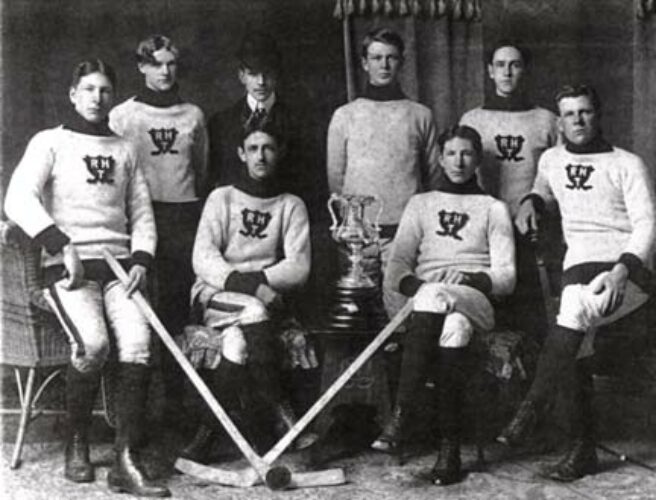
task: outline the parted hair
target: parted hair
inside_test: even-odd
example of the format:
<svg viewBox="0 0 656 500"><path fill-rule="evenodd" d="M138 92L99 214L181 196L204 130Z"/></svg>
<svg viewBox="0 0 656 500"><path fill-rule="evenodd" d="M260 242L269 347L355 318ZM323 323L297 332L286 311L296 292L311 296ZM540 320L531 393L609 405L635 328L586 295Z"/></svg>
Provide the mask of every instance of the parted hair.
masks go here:
<svg viewBox="0 0 656 500"><path fill-rule="evenodd" d="M105 75L109 80L114 88L116 87L117 83L116 73L112 66L98 58L83 61L76 65L73 71L71 79L71 87L76 87L79 82L83 77L96 72Z"/></svg>
<svg viewBox="0 0 656 500"><path fill-rule="evenodd" d="M148 37L140 42L136 50L135 56L138 63L143 64L151 64L156 63L153 53L161 49L165 49L173 53L177 57L179 53L178 49L173 43L171 39L163 35L156 34Z"/></svg>
<svg viewBox="0 0 656 500"><path fill-rule="evenodd" d="M442 132L438 138L438 145L441 153L443 153L446 142L457 137L468 140L470 141L476 153L479 160L481 159L483 154L482 141L481 137L477 130L467 125L453 125Z"/></svg>
<svg viewBox="0 0 656 500"><path fill-rule="evenodd" d="M601 101L595 88L587 84L577 83L579 84L570 84L562 86L555 95L555 100L557 107L560 101L565 98L584 96L588 97L591 103L597 112L601 111Z"/></svg>
<svg viewBox="0 0 656 500"><path fill-rule="evenodd" d="M497 50L503 47L514 47L521 55L524 66L528 67L532 61L532 55L529 49L528 49L518 40L507 38L503 38L496 41L486 52L485 59L488 64L492 64L494 56Z"/></svg>
<svg viewBox="0 0 656 500"><path fill-rule="evenodd" d="M369 32L362 40L361 49L361 56L366 59L369 46L374 42L378 42L393 46L397 48L402 57L404 53L405 45L401 36L396 32L388 28L379 28Z"/></svg>
<svg viewBox="0 0 656 500"><path fill-rule="evenodd" d="M280 150L286 147L286 140L284 135L280 128L273 125L272 121L266 121L264 122L256 122L243 127L241 137L241 145L243 146L247 138L255 132L262 132L272 137L276 142Z"/></svg>

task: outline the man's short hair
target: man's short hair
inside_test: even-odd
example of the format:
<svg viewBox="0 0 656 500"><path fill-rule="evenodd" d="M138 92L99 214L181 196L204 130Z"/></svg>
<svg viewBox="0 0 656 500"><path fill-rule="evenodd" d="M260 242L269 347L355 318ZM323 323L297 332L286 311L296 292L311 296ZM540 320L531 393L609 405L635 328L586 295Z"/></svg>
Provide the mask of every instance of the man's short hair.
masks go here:
<svg viewBox="0 0 656 500"><path fill-rule="evenodd" d="M277 73L281 65L281 56L274 38L267 33L262 31L255 31L245 35L243 39L240 47L236 55L242 69L247 69L256 73Z"/></svg>
<svg viewBox="0 0 656 500"><path fill-rule="evenodd" d="M275 139L279 149L285 148L285 137L281 130L270 121L262 122L255 122L242 128L240 146L244 145L247 138L255 132L260 132L265 133Z"/></svg>
<svg viewBox="0 0 656 500"><path fill-rule="evenodd" d="M368 53L368 47L374 42L379 42L396 47L399 52L399 55L403 56L405 47L403 40L398 33L388 28L379 28L369 32L363 39L361 49L361 54L363 58L366 58Z"/></svg>
<svg viewBox="0 0 656 500"><path fill-rule="evenodd" d="M157 35L152 35L140 42L135 52L136 59L139 64L156 64L157 62L152 54L162 49L165 49L173 53L177 57L179 53L178 49L167 36L155 34Z"/></svg>
<svg viewBox="0 0 656 500"><path fill-rule="evenodd" d="M498 40L487 50L485 59L488 64L492 64L494 56L497 50L503 47L513 47L520 53L524 66L529 66L532 61L532 54L520 41L507 38L503 38Z"/></svg>
<svg viewBox="0 0 656 500"><path fill-rule="evenodd" d="M452 139L457 138L465 139L470 141L480 161L482 159L483 151L481 136L477 130L467 125L453 125L442 132L439 136L437 141L439 147L440 153L444 152L445 144Z"/></svg>
<svg viewBox="0 0 656 500"><path fill-rule="evenodd" d="M558 107L560 101L565 98L570 98L582 96L588 97L596 112L601 111L601 101L595 88L586 84L578 84L568 85L570 84L562 86L556 94L555 97L556 106Z"/></svg>
<svg viewBox="0 0 656 500"><path fill-rule="evenodd" d="M71 87L76 87L82 78L93 73L99 73L106 76L114 89L116 89L117 81L116 73L112 66L100 59L90 59L81 62L75 66L71 78Z"/></svg>

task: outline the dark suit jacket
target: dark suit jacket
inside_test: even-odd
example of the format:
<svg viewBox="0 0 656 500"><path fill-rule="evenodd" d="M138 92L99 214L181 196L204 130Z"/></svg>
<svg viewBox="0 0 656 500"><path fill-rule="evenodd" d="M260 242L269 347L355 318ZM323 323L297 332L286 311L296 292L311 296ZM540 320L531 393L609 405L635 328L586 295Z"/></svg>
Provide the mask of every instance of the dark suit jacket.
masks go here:
<svg viewBox="0 0 656 500"><path fill-rule="evenodd" d="M320 164L317 159L318 151L315 145L312 125L302 124L296 115L277 94L276 101L266 117L286 139L286 154L280 161L277 174L284 190L302 198L308 207L311 219L316 219L316 212L322 210L325 185ZM239 159L237 149L241 142L242 129L252 113L244 96L230 107L213 115L208 124L210 151L210 181L214 186L233 185L246 171L246 167Z"/></svg>

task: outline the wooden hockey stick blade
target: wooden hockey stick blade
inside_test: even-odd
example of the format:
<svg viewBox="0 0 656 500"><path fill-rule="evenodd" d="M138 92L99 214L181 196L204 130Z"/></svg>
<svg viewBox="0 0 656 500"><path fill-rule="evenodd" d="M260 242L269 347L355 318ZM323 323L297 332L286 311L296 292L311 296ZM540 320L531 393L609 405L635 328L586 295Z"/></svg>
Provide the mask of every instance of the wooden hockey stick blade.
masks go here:
<svg viewBox="0 0 656 500"><path fill-rule="evenodd" d="M352 377L369 359L376 351L406 319L412 311L413 303L410 299L406 304L339 377L333 383L314 404L273 447L263 458L264 462L268 464L275 462L279 457L307 426L328 404L332 399Z"/></svg>
<svg viewBox="0 0 656 500"><path fill-rule="evenodd" d="M261 484L262 480L256 471L252 468L248 468L234 471L209 467L184 458L178 458L174 465L175 469L186 474L206 481L228 486L241 487L249 487L257 484Z"/></svg>
<svg viewBox="0 0 656 500"><path fill-rule="evenodd" d="M130 296L188 377L206 403L223 426L226 431L259 476L265 481L270 467L255 451L234 424L227 413L219 403L170 335L139 290L137 290ZM116 259L107 249L103 249L103 255L108 264L121 283L126 287L129 282L128 275Z"/></svg>
<svg viewBox="0 0 656 500"><path fill-rule="evenodd" d="M239 471L228 471L204 465L179 457L175 463L176 470L205 481L231 486L241 486L253 478L254 484L261 484L261 478L257 475L253 469L246 469ZM285 489L290 489L339 485L347 482L342 468L335 468L320 471L300 472L295 472L291 473L291 478Z"/></svg>
<svg viewBox="0 0 656 500"><path fill-rule="evenodd" d="M629 463L643 468L652 472L652 473L656 473L656 467L653 466L647 463L632 457L632 456L617 451L603 444L599 443L595 443L596 448L616 457L621 461Z"/></svg>

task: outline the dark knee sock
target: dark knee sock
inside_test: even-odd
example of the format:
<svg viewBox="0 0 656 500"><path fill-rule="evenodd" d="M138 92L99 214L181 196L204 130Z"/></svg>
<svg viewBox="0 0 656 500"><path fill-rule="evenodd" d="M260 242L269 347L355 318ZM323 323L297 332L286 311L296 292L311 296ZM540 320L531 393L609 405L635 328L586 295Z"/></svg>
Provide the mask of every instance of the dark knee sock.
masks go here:
<svg viewBox="0 0 656 500"><path fill-rule="evenodd" d="M273 323L268 321L258 323L246 325L242 327L248 346L249 353L247 365L249 375L253 385L252 389L262 398L269 403L278 403L282 397L280 365L280 348L279 341L274 334Z"/></svg>
<svg viewBox="0 0 656 500"><path fill-rule="evenodd" d="M128 446L134 447L143 442L143 433L145 429L145 411L146 407L150 372L147 365L135 363L124 363L119 363L117 394L117 404L118 426L116 436L116 445L118 449Z"/></svg>
<svg viewBox="0 0 656 500"><path fill-rule="evenodd" d="M462 408L465 386L469 369L469 359L467 347L457 348L451 348L439 347L439 377L438 382L440 430L442 437L459 441L461 432Z"/></svg>
<svg viewBox="0 0 656 500"><path fill-rule="evenodd" d="M410 406L417 396L417 391L425 380L430 364L435 361L437 349L444 321L444 315L440 314L423 312L415 312L412 316L410 326L403 343L403 354L401 364L401 373L397 393L397 406Z"/></svg>
<svg viewBox="0 0 656 500"><path fill-rule="evenodd" d="M553 396L555 389L562 385L574 384L576 358L585 332L577 331L557 325L549 334L542 349L537 365L536 374L526 399L531 401L540 406L544 404Z"/></svg>
<svg viewBox="0 0 656 500"><path fill-rule="evenodd" d="M582 439L589 442L594 442L595 428L593 401L594 392L592 372L591 359L587 358L576 362L576 370L575 383L572 389L572 398L570 410L570 439Z"/></svg>
<svg viewBox="0 0 656 500"><path fill-rule="evenodd" d="M203 370L201 375L213 394L226 412L230 413L238 409L240 405L239 398L239 393L245 389L246 367L233 362L223 357L215 370ZM202 401L201 422L211 428L213 428L220 425L216 417L205 402L206 401Z"/></svg>
<svg viewBox="0 0 656 500"><path fill-rule="evenodd" d="M92 413L93 407L100 384L100 371L88 372L81 372L69 364L67 369L66 382L66 401L69 418L70 427L72 431L86 433L91 422Z"/></svg>

